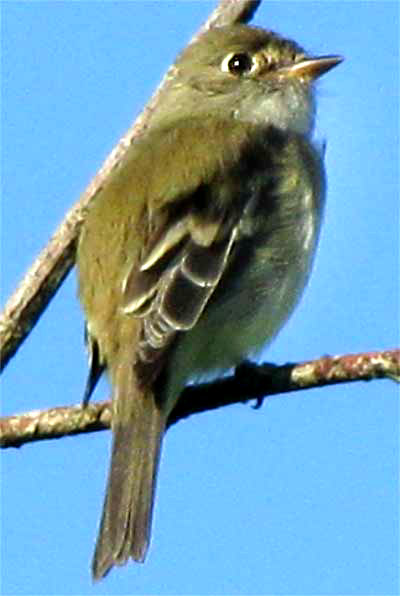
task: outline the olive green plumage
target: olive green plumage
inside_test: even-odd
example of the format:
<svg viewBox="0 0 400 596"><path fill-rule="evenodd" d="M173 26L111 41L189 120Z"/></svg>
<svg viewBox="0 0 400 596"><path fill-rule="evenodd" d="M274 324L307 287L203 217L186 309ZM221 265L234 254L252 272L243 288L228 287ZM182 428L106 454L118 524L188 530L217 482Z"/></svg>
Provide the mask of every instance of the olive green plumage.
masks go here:
<svg viewBox="0 0 400 596"><path fill-rule="evenodd" d="M125 563L130 557L143 562L149 543L155 483L161 443L167 420L187 380L205 373L223 371L251 355L274 337L295 307L308 278L318 238L324 203L324 175L322 161L311 140L314 116L312 80L339 62L337 56L309 60L297 45L265 30L237 25L208 32L181 55L176 64L176 78L150 124L149 130L129 149L128 154L90 205L80 238L77 259L80 297L85 311L91 367L87 398L105 367L113 387L113 437L112 460L102 520L93 563L93 578L100 579L115 564Z"/></svg>

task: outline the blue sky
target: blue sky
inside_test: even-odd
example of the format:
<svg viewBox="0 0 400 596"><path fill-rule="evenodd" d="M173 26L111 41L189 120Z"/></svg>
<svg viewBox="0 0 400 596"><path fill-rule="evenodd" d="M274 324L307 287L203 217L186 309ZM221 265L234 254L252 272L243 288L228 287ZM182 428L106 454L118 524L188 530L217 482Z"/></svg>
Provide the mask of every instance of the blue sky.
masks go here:
<svg viewBox="0 0 400 596"><path fill-rule="evenodd" d="M177 424L167 435L161 466L151 549L146 565L130 565L112 572L103 583L91 585L89 566L103 497L110 436L107 432L30 445L2 453L2 594L95 594L398 594L399 516L399 421L398 388L389 380L340 386L272 398L258 411L241 404ZM2 303L6 298L149 96L168 66L215 5L210 2L2 2ZM347 60L321 80L318 87L319 109L317 137L327 139L328 202L322 236L311 282L298 309L264 357L279 363L335 354L390 348L399 343L399 127L398 3L394 2L264 2L253 22L291 37L316 54L341 53ZM76 280L73 272L2 377L3 414L80 402L86 375L86 362L82 339L82 317L76 297ZM100 400L109 394L105 381L95 394Z"/></svg>

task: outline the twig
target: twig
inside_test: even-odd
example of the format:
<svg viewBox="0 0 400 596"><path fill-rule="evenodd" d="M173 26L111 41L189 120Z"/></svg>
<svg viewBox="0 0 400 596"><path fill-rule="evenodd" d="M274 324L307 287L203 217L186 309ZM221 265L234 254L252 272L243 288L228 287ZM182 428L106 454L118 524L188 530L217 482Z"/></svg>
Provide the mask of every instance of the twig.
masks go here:
<svg viewBox="0 0 400 596"><path fill-rule="evenodd" d="M332 357L326 356L316 360L298 364L287 364L283 366L275 366L270 364L256 365L246 363L237 368L233 376L215 381L186 388L181 398L169 419L169 426L194 414L237 403L243 403L256 399L260 406L264 397L306 389L341 383L382 378L400 380L400 349L377 352L373 352ZM30 442L102 430L110 427L111 419L111 403L108 401L91 404L84 409L81 405L53 408L45 411L36 411L0 419L0 446L4 448L9 447L17 447Z"/></svg>
<svg viewBox="0 0 400 596"><path fill-rule="evenodd" d="M68 274L74 263L76 242L88 203L100 190L111 172L124 157L131 143L148 128L153 113L161 101L164 93L174 76L173 67L171 67L140 116L115 147L76 204L70 210L46 247L34 262L7 303L0 317L0 371L4 368L26 338ZM201 32L212 27L239 22L248 22L262 0L222 0L193 39L197 39Z"/></svg>

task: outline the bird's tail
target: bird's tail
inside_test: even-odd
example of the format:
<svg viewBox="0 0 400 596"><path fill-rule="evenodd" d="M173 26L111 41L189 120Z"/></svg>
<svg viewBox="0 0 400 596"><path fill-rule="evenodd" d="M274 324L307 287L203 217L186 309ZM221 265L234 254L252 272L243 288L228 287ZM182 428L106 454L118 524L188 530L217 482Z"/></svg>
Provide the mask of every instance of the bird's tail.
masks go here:
<svg viewBox="0 0 400 596"><path fill-rule="evenodd" d="M165 427L165 415L157 405L152 391L141 388L136 383L132 365L121 365L114 380L113 419L113 438L111 464L101 522L92 565L93 580L102 579L114 565L123 565L130 558L143 563L149 545L156 478L162 438Z"/></svg>

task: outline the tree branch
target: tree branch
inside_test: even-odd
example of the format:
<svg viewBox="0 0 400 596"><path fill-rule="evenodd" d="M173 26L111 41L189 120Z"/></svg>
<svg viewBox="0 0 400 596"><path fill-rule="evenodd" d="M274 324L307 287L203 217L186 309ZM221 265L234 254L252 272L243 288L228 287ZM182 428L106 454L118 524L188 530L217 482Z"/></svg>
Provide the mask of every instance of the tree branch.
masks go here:
<svg viewBox="0 0 400 596"><path fill-rule="evenodd" d="M187 387L184 391L168 422L168 427L191 415L237 403L245 403L256 398L258 407L266 396L274 395L329 385L364 380L387 378L400 381L400 349L386 351L346 355L333 357L325 356L316 360L302 363L277 366L266 363L258 366L250 363L246 363L238 367L232 376L208 383ZM0 419L0 447L18 447L29 442L103 430L110 427L111 419L111 403L106 401L91 404L84 408L80 405L54 408L44 411L36 411Z"/></svg>
<svg viewBox="0 0 400 596"><path fill-rule="evenodd" d="M166 74L155 93L136 121L121 139L105 161L103 165L80 198L67 214L46 247L33 263L14 293L9 299L0 318L0 371L3 369L28 335L74 265L76 243L87 205L102 187L112 171L124 158L132 142L149 127L152 115L161 101L174 76L173 66ZM241 22L248 22L251 18L262 0L222 0L192 40L192 43L203 31L212 27Z"/></svg>

